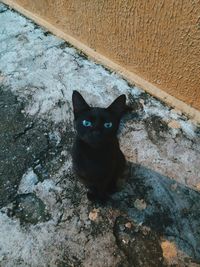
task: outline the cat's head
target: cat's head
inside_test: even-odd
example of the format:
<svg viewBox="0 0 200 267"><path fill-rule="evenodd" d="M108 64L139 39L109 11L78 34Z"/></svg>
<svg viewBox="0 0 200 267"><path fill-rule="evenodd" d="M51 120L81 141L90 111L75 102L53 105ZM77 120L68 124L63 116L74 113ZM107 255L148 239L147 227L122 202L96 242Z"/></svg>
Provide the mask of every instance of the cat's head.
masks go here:
<svg viewBox="0 0 200 267"><path fill-rule="evenodd" d="M73 91L72 99L76 131L79 138L88 144L93 147L97 147L107 143L116 135L119 125L121 117L125 114L127 110L126 101L126 95L121 95L117 98L115 100L110 106L106 108L92 107L88 105L80 93L76 91Z"/></svg>

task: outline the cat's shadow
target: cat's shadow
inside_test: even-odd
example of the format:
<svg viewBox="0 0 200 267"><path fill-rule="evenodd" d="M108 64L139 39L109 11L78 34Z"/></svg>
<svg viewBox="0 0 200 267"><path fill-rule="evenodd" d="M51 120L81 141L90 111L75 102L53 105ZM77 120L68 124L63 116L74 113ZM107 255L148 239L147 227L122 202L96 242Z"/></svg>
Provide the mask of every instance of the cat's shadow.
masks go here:
<svg viewBox="0 0 200 267"><path fill-rule="evenodd" d="M111 199L110 204L113 208L116 208L128 214L128 216L136 222L149 227L160 236L164 237L169 240L173 240L178 248L196 261L200 261L200 210L199 206L200 200L200 193L181 184L170 178L138 164L127 162L126 182L123 186L122 190L114 194Z"/></svg>

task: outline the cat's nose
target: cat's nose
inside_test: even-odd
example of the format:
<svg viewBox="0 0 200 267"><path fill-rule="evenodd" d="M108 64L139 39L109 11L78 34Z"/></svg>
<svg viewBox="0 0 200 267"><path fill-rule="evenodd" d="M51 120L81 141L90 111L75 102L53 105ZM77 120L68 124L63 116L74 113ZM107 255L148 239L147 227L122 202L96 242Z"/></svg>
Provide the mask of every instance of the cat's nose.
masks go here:
<svg viewBox="0 0 200 267"><path fill-rule="evenodd" d="M92 131L93 136L100 136L100 131L96 129L94 131L93 129L93 133Z"/></svg>

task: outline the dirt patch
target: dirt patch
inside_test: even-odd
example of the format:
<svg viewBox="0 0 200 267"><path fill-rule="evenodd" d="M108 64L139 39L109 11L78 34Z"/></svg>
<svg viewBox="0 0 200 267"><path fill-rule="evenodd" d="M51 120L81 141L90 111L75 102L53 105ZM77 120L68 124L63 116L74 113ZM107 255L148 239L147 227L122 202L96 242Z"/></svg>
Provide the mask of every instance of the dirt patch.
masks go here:
<svg viewBox="0 0 200 267"><path fill-rule="evenodd" d="M16 197L13 203L13 207L11 211L9 213L10 216L14 216L20 219L20 223L23 224L28 223L33 224L37 224L38 222L42 222L46 221L50 219L50 215L47 211L44 203L36 195L32 193L27 193L29 194L21 194Z"/></svg>
<svg viewBox="0 0 200 267"><path fill-rule="evenodd" d="M0 155L0 178L1 182L0 189L0 207L1 207L7 204L15 198L20 180L22 176L26 170L30 166L43 154L48 150L48 142L47 138L44 134L44 130L42 126L37 126L25 116L23 112L25 106L20 102L17 99L12 93L6 90L6 91L1 88L0 93L0 148L1 146Z"/></svg>
<svg viewBox="0 0 200 267"><path fill-rule="evenodd" d="M0 208L13 201L17 194L18 186L23 175L27 170L28 168L32 167L38 176L40 181L48 178L58 171L58 170L68 158L69 152L72 145L72 140L74 135L73 130L64 131L55 126L53 133L51 127L51 126L45 125L38 120L28 118L25 116L24 109L25 104L20 101L7 89L1 87L0 96L0 145L1 149L0 152L0 177L1 181L0 190ZM66 124L64 128L72 129L71 125ZM57 162L53 165L52 161ZM66 153L62 153L63 149ZM55 159L59 157L59 161Z"/></svg>
<svg viewBox="0 0 200 267"><path fill-rule="evenodd" d="M162 142L166 140L166 134L168 131L168 126L166 122L164 122L162 118L158 116L153 115L144 120L146 131L147 129L148 136L151 141L155 144Z"/></svg>
<svg viewBox="0 0 200 267"><path fill-rule="evenodd" d="M119 216L116 220L114 228L114 234L116 238L117 243L119 247L124 253L127 257L129 266L136 266L138 267L143 266L147 267L151 266L152 267L165 266L161 248L160 243L159 237L154 234L149 228L143 227L139 227L132 222L131 224L130 219L125 217ZM127 227L127 222L129 222L131 227Z"/></svg>

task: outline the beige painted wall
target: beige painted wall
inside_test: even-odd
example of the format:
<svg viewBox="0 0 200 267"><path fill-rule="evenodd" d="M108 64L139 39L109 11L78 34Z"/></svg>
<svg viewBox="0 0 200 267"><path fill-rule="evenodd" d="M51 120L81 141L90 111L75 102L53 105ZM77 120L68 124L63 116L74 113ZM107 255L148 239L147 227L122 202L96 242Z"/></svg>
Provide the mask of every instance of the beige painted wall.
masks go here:
<svg viewBox="0 0 200 267"><path fill-rule="evenodd" d="M185 102L200 111L200 0L72 0L59 0L55 1L51 0L15 0L14 2L49 22L81 42L130 71L143 78L169 94Z"/></svg>

